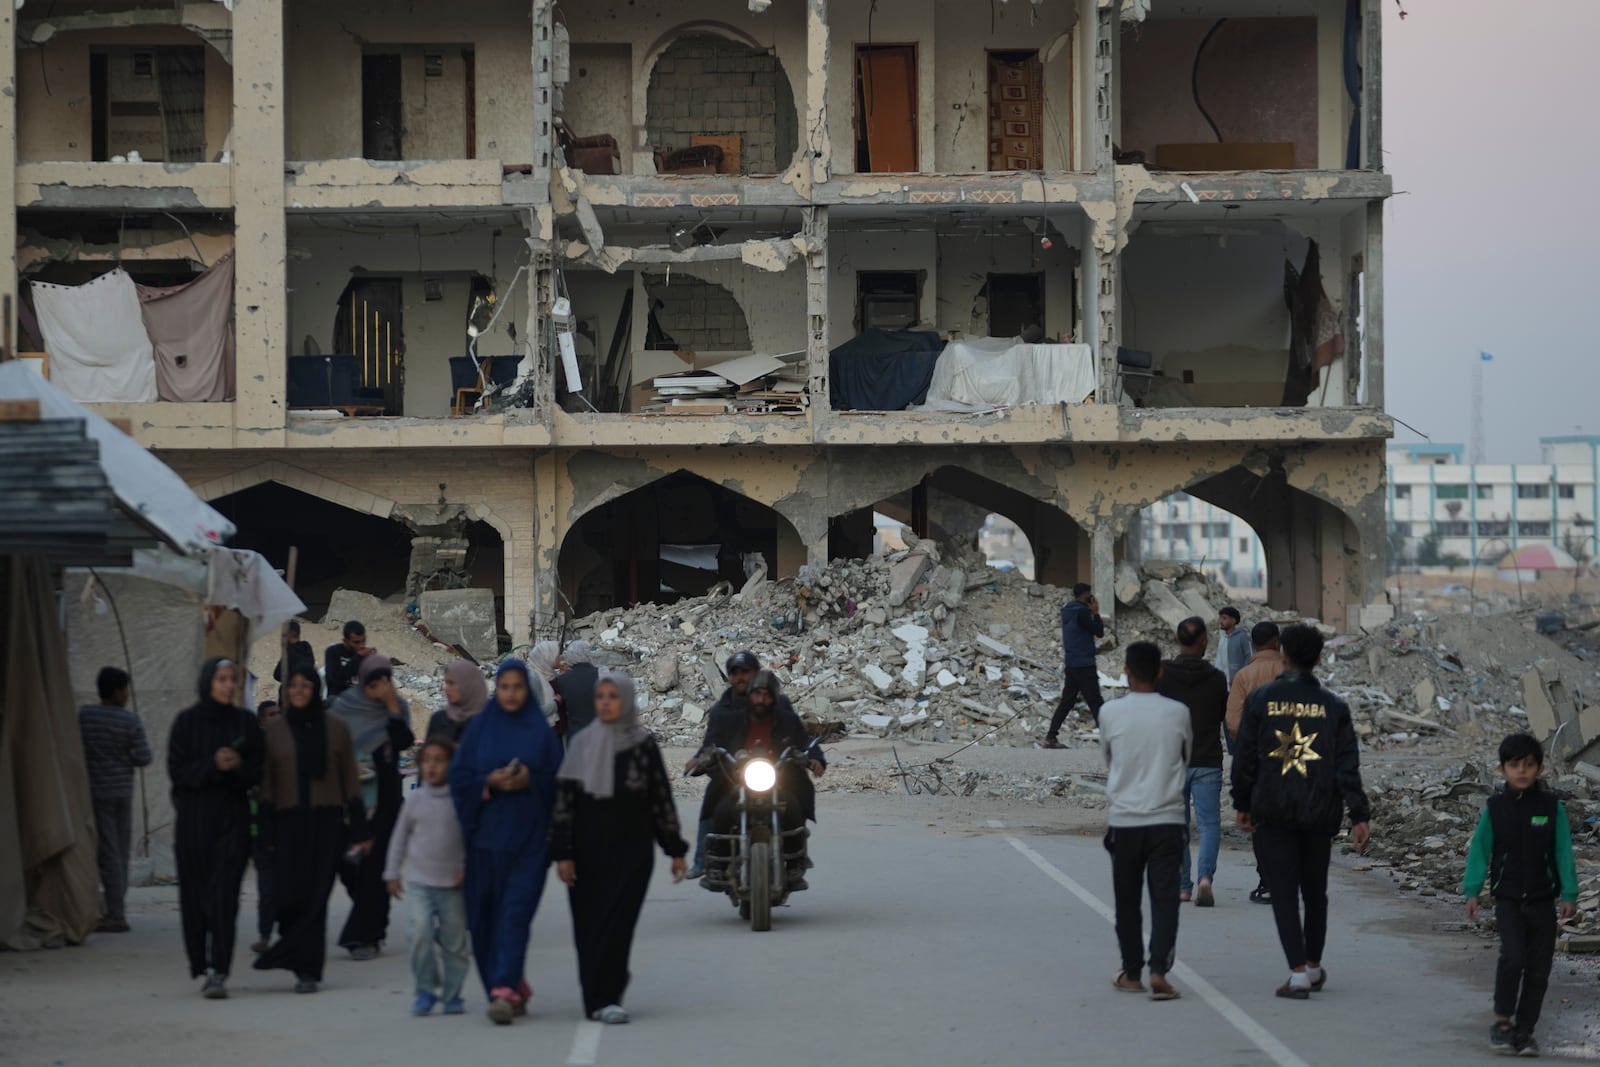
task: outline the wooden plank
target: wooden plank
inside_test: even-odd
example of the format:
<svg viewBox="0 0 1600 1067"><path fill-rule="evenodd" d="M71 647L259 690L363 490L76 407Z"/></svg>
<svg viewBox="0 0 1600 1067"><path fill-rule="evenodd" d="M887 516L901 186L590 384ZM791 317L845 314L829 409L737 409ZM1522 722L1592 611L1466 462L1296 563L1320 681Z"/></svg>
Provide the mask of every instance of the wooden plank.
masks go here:
<svg viewBox="0 0 1600 1067"><path fill-rule="evenodd" d="M36 399L25 399L23 400L0 400L0 422L37 422L40 418L40 405Z"/></svg>
<svg viewBox="0 0 1600 1067"><path fill-rule="evenodd" d="M742 135L715 135L704 134L690 136L690 146L714 145L723 149L723 156L717 174L738 175L742 173Z"/></svg>

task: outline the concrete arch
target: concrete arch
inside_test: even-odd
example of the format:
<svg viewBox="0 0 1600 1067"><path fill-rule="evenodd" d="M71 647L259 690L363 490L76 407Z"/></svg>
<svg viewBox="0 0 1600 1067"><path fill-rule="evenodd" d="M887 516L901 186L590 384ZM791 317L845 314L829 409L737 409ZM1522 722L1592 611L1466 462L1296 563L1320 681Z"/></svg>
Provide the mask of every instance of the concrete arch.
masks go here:
<svg viewBox="0 0 1600 1067"><path fill-rule="evenodd" d="M639 485L615 481L586 501L561 534L557 557L558 589L568 611L580 615L612 605L671 600L664 588L693 596L718 580L743 581L741 561L749 553L761 554L772 577L791 577L806 560L805 544L795 525L778 508L727 483L715 481L692 469L657 471ZM668 546L714 545L718 549L709 569L669 557Z"/></svg>
<svg viewBox="0 0 1600 1067"><path fill-rule="evenodd" d="M1088 496L1076 502L1064 495L1057 481L1057 457L1046 457L1033 449L972 449L882 446L836 450L829 460L827 495L828 514L839 515L865 507L913 488L943 469L960 470L994 485L997 491L1006 491L1058 510L1070 521L1086 530L1096 523Z"/></svg>
<svg viewBox="0 0 1600 1067"><path fill-rule="evenodd" d="M211 501L269 482L284 486L354 511L405 524L408 518L405 505L387 497L362 490L282 461L265 461L235 473L194 485L193 490L205 500ZM502 539L505 572L502 593L505 605L504 616L500 621L507 632L514 635L518 632L511 622L525 614L524 600L517 591L525 576L516 564L517 553L513 551L516 540L512 525L490 507L480 503L456 505L467 518L484 522L496 531Z"/></svg>
<svg viewBox="0 0 1600 1067"><path fill-rule="evenodd" d="M1035 579L1043 583L1068 586L1086 577L1090 569L1090 541L1086 528L1056 504L1053 495L1041 498L1037 484L1016 472L980 471L986 465L947 454L931 461L926 474L906 488L841 512L831 509L830 553L860 555L871 549L871 514L874 509L913 526L925 516L916 514L919 496L927 510L926 520L945 536L975 537L985 515L992 513L1008 518L1025 535L1034 553ZM1005 481L990 476L995 472L1009 475ZM847 499L858 500L861 494L845 492Z"/></svg>

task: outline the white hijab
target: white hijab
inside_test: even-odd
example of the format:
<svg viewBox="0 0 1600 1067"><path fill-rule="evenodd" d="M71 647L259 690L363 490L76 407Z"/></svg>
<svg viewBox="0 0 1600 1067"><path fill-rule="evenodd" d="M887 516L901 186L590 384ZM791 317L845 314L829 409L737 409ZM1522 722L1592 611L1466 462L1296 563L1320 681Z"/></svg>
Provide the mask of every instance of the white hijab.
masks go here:
<svg viewBox="0 0 1600 1067"><path fill-rule="evenodd" d="M615 722L607 723L597 719L572 736L567 753L558 774L558 779L578 782L588 794L598 799L608 799L614 795L616 756L646 740L649 735L639 721L633 677L623 672L607 670L600 673L595 688L608 684L616 686L622 699L624 709L622 717Z"/></svg>
<svg viewBox="0 0 1600 1067"><path fill-rule="evenodd" d="M551 684L560 656L560 645L554 641L541 641L533 646L526 660L534 695L537 699L541 710L551 722L557 721L557 714L555 693Z"/></svg>

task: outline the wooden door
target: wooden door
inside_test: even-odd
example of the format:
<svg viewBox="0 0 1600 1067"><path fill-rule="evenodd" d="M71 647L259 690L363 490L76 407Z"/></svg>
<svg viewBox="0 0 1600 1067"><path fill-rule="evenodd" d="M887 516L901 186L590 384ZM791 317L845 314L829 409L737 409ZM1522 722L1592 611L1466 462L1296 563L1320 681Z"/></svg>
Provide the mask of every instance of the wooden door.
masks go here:
<svg viewBox="0 0 1600 1067"><path fill-rule="evenodd" d="M919 168L917 98L917 61L915 45L858 46L856 56L857 172L916 172Z"/></svg>
<svg viewBox="0 0 1600 1067"><path fill-rule="evenodd" d="M1043 171L1043 68L1036 51L1008 52L992 52L988 52L988 86L989 118L988 141L988 171Z"/></svg>

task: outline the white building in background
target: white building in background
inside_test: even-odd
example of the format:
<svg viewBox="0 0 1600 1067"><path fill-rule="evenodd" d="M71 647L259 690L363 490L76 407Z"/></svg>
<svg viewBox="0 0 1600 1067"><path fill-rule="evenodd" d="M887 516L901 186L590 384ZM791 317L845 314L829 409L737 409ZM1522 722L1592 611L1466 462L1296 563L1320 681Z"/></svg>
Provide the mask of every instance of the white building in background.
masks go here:
<svg viewBox="0 0 1600 1067"><path fill-rule="evenodd" d="M1430 532L1439 534L1439 553L1469 561L1493 559L1527 544L1551 544L1583 562L1600 558L1600 532L1595 524L1600 508L1600 434L1540 438L1543 462L1535 464L1465 464L1462 445L1391 445L1388 451L1388 513L1391 535L1401 559L1414 562Z"/></svg>
<svg viewBox="0 0 1600 1067"><path fill-rule="evenodd" d="M1429 533L1438 532L1438 556L1487 561L1529 544L1553 544L1581 562L1600 560L1600 434L1540 438L1543 463L1467 465L1461 444L1392 444L1388 450L1388 525L1393 541L1391 564L1415 563ZM1227 511L1180 492L1142 510L1137 539L1141 558L1186 561L1231 586L1249 588L1262 585L1266 563L1259 538L1247 523Z"/></svg>
<svg viewBox="0 0 1600 1067"><path fill-rule="evenodd" d="M1245 588L1259 588L1265 585L1266 562L1260 539L1246 522L1229 512L1179 491L1143 510L1138 528L1138 552L1142 559L1167 559L1186 562L1227 585Z"/></svg>

